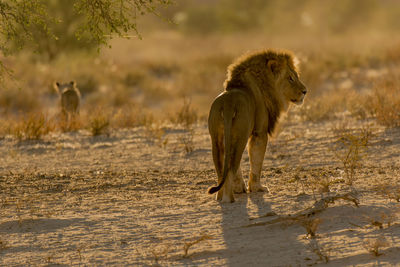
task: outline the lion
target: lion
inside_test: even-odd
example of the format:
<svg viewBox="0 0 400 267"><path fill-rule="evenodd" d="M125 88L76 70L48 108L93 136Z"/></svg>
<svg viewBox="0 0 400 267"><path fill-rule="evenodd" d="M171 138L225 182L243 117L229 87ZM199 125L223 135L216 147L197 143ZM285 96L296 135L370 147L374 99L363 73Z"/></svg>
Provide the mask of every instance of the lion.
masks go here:
<svg viewBox="0 0 400 267"><path fill-rule="evenodd" d="M208 193L212 194L218 191L216 199L225 202L234 202L234 193L243 193L247 192L268 191L268 188L261 186L260 179L262 166L268 140L275 128L280 115L286 111L292 103L301 105L307 92L305 85L300 81L295 58L291 52L282 52L271 50L263 50L246 54L239 58L232 64L228 68L227 78L224 83L224 90L212 103L208 119L208 127L211 138L213 159L218 179L218 185L208 189ZM250 162L250 173L247 189L245 185L240 168L241 158L247 143Z"/></svg>
<svg viewBox="0 0 400 267"><path fill-rule="evenodd" d="M58 82L55 83L55 87L61 98L61 111L62 113L68 120L79 113L79 111L81 96L80 92L76 85L75 81L71 81L70 83L61 84Z"/></svg>

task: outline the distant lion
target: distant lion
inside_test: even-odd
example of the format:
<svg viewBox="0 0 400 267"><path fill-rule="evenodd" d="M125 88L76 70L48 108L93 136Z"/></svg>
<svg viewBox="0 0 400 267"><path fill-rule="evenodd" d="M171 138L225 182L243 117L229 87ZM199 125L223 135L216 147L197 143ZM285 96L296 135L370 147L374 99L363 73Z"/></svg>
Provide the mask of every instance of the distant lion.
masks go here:
<svg viewBox="0 0 400 267"><path fill-rule="evenodd" d="M76 86L76 84L73 80L69 83L61 84L58 82L55 83L55 87L59 94L60 94L61 100L60 99L61 107L61 111L64 116L69 120L72 117L80 113L79 112L79 111L81 95L79 90Z"/></svg>
<svg viewBox="0 0 400 267"><path fill-rule="evenodd" d="M279 52L271 50L264 50L243 55L228 67L228 74L224 86L225 90L213 102L209 114L208 125L212 143L212 155L218 178L218 185L209 188L208 192L212 194L217 192L217 200L224 202L234 202L234 193L242 193L247 191L240 169L240 161L247 142L250 161L250 174L248 184L248 191L253 192L269 190L261 185L260 180L262 166L268 140L268 136L272 134L281 113L287 110L291 103L302 105L307 90L303 83L299 80L299 76L294 62L294 58L290 52Z"/></svg>

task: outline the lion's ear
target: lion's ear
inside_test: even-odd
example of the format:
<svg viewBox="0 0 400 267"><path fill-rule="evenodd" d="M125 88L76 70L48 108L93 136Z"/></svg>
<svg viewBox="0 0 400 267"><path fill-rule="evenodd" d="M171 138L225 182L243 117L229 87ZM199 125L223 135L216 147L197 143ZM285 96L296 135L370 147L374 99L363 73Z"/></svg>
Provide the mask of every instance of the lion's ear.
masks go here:
<svg viewBox="0 0 400 267"><path fill-rule="evenodd" d="M267 64L268 69L274 74L276 75L280 73L281 68L280 63L276 60L272 59L268 61Z"/></svg>

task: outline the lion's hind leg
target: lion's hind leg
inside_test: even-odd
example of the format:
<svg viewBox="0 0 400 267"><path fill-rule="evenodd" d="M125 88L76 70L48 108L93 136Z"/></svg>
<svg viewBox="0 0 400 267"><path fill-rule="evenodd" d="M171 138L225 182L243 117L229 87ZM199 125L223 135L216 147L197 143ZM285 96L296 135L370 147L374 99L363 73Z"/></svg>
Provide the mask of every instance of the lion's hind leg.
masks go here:
<svg viewBox="0 0 400 267"><path fill-rule="evenodd" d="M238 169L235 176L234 175L233 187L234 193L246 193L246 186L243 178L241 169L240 165L239 165Z"/></svg>
<svg viewBox="0 0 400 267"><path fill-rule="evenodd" d="M210 112L209 119L209 131L211 139L212 147L212 153L213 161L218 179L218 184L220 184L222 180L222 176L224 160L224 154L225 150L224 143L224 124L223 117L221 112L223 103L221 98L216 98L218 99L214 102ZM217 192L216 199L218 200L222 200L223 193L221 189Z"/></svg>
<svg viewBox="0 0 400 267"><path fill-rule="evenodd" d="M238 138L232 145L232 152L230 160L230 168L228 171L228 175L225 183L222 189L223 191L223 195L222 202L234 202L233 194L236 188L234 183L239 180L239 189L246 191L240 168L240 163L243 152L246 146L247 140L247 131L240 132L242 133L244 138ZM242 127L239 120L235 127Z"/></svg>
<svg viewBox="0 0 400 267"><path fill-rule="evenodd" d="M244 134L243 138L239 138L233 143L231 148L232 152L229 159L229 166L225 183L222 187L217 193L216 199L222 202L234 202L234 192L241 193L246 192L246 188L243 179L240 167L240 163L243 152L246 146L247 140L247 133L246 131L240 134ZM213 157L218 177L218 182L222 181L224 158L224 139L223 132L220 131L221 135L211 135L212 143ZM237 123L236 127L240 127L240 123Z"/></svg>
<svg viewBox="0 0 400 267"><path fill-rule="evenodd" d="M212 143L212 150L213 160L215 167L218 179L218 184L221 182L222 178L223 165L224 157L224 144L223 135L222 133L218 133L214 135L211 135ZM222 200L222 192L221 190L217 192L216 199L218 200Z"/></svg>

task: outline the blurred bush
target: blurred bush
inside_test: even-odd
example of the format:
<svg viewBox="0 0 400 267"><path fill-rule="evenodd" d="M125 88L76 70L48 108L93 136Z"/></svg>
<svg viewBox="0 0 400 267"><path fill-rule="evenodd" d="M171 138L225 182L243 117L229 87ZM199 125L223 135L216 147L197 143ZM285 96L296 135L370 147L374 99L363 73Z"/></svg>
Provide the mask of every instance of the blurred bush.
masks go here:
<svg viewBox="0 0 400 267"><path fill-rule="evenodd" d="M315 0L250 0L246 1L236 0L222 0L210 1L188 0L183 3L179 4L173 20L178 24L178 28L187 33L202 33L225 32L244 31L263 28L266 32L283 31L295 32L299 30L307 30L325 33L341 33L362 28L371 30L384 28L389 29L400 29L400 23L400 2L391 0L327 0L323 1Z"/></svg>
<svg viewBox="0 0 400 267"><path fill-rule="evenodd" d="M98 45L92 40L91 40L89 35L82 35L78 40L76 33L84 21L84 16L78 13L74 10L73 6L69 0L46 0L46 4L49 16L45 21L46 25L44 28L42 24L31 24L27 25L29 31L30 31L35 42L27 42L25 45L26 48L34 50L42 59L43 56L49 60L51 60L61 53L80 50L89 50L93 49ZM12 40L15 46L17 45L16 40ZM27 29L20 29L21 32ZM49 36L49 29L51 33Z"/></svg>
<svg viewBox="0 0 400 267"><path fill-rule="evenodd" d="M170 0L122 0L118 1L108 0L98 0L94 1L88 0L14 0L12 1L0 1L0 51L5 54L10 54L23 48L31 48L41 56L45 56L50 60L62 52L67 52L73 50L79 50L92 49L101 45L107 45L113 35L124 37L128 36L133 31L139 36L136 19L145 14L155 14L158 7L170 4ZM2 66L0 60L0 72Z"/></svg>

